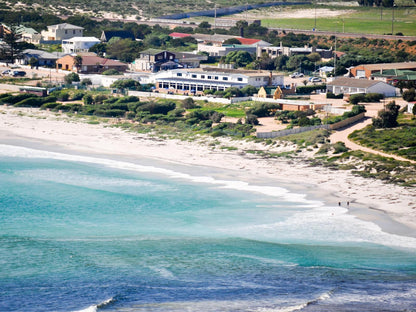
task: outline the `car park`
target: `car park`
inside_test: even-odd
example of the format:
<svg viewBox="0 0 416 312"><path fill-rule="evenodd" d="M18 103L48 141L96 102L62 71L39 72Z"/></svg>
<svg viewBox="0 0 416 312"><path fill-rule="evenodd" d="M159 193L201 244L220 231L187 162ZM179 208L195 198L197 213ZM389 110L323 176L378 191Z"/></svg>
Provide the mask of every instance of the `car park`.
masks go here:
<svg viewBox="0 0 416 312"><path fill-rule="evenodd" d="M294 78L299 78L304 77L304 74L302 73L296 72L294 73L289 77Z"/></svg>

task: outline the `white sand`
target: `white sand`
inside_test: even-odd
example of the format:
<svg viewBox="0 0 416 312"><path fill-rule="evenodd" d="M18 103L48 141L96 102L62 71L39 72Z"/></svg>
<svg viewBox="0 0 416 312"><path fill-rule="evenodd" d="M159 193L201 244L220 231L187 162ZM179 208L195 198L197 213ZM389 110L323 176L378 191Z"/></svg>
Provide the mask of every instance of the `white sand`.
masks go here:
<svg viewBox="0 0 416 312"><path fill-rule="evenodd" d="M354 176L348 171L335 171L325 168L308 166L302 159L266 159L243 151L251 150L271 149L264 144L226 139L201 138L199 142L184 142L176 140L158 140L142 134L125 132L117 128L108 127L108 124L93 125L62 115L30 108L26 109L0 106L0 143L15 144L31 143L24 145L42 149L48 146L53 150L60 149L75 153L106 155L112 158L136 158L144 157L184 165L200 166L206 171L211 167L216 173L224 171L228 178L246 180L256 183L275 181L276 185L287 185L299 192L307 192L312 197L324 200L331 205L337 205L340 200L345 208L346 202L350 202L350 212L361 218L374 221L387 231L416 237L416 199L413 188L406 188L395 185L385 184L381 181ZM280 152L292 150L292 145L273 147L272 152ZM235 146L238 150L228 151L220 146ZM214 147L208 145L216 140L221 142Z"/></svg>

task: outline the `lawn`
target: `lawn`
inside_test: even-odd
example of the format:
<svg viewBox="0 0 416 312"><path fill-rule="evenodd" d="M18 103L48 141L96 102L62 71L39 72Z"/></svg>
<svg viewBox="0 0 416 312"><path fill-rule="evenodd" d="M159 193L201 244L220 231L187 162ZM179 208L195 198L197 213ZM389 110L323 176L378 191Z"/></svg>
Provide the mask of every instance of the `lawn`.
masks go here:
<svg viewBox="0 0 416 312"><path fill-rule="evenodd" d="M316 21L316 29L320 31L330 31L352 33L375 34L391 34L392 30L392 16L393 10L385 8L382 11L377 8L355 8L353 13L348 14L336 17L321 17L317 16ZM393 34L400 33L404 35L412 36L416 36L416 7L410 8L396 8L394 12ZM307 18L269 18L261 19L262 26L270 28L284 28L312 30L315 26L315 16L311 16Z"/></svg>

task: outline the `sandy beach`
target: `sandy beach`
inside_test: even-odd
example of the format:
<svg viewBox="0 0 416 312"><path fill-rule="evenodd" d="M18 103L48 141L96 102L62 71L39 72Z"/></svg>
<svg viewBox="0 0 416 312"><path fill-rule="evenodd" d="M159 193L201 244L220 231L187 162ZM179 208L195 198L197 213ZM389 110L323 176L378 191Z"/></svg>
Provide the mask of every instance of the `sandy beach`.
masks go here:
<svg viewBox="0 0 416 312"><path fill-rule="evenodd" d="M187 142L176 140L163 140L142 134L127 132L107 124L90 124L81 118L71 118L64 115L31 108L17 108L0 106L0 144L15 145L60 152L98 156L132 161L144 159L161 161L171 168L178 168L185 171L187 166L195 172L195 167L200 168L199 172L215 175L225 179L241 180L260 185L269 185L273 183L277 186L281 185L300 193L306 193L311 198L325 201L329 205L337 206L339 202L357 217L375 222L387 232L416 237L416 200L413 189L384 183L378 180L361 178L347 171L336 171L326 168L309 166L302 158L291 159L283 158L268 159L254 154L246 153L247 150L267 150L275 152L281 152L293 149L292 145L268 146L263 144L239 140L232 140L225 138L212 138L202 137L198 140ZM215 148L209 142L220 141ZM232 150L220 146L238 148Z"/></svg>

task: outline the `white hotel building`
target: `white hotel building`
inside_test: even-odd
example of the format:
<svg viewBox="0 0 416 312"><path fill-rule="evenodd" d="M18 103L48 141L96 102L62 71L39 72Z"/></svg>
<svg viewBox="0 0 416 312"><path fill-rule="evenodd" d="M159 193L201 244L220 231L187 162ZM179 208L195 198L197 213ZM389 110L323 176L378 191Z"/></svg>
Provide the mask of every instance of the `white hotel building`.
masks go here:
<svg viewBox="0 0 416 312"><path fill-rule="evenodd" d="M240 89L248 85L256 87L267 86L284 86L284 80L283 75L274 75L269 71L238 70L234 69L225 69L214 67L203 67L205 68L185 69L180 69L158 72L154 77L156 88L159 92L165 92L202 94L204 90L209 89L223 91L228 88L235 87Z"/></svg>

